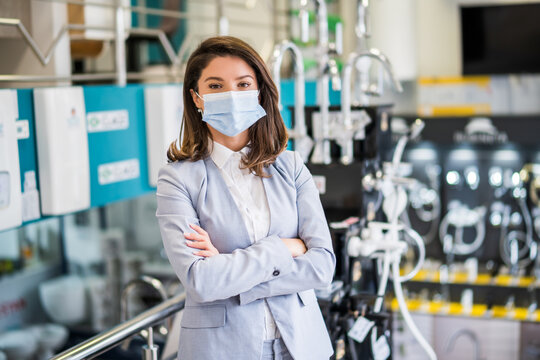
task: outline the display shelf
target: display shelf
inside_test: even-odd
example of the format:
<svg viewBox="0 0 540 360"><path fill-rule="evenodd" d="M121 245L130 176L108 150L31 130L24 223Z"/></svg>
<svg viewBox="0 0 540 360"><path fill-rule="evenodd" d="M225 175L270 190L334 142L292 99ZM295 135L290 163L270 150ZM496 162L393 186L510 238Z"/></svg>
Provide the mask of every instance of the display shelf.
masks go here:
<svg viewBox="0 0 540 360"><path fill-rule="evenodd" d="M534 277L526 276L519 276L517 277L509 275L502 275L492 276L488 274L478 274L475 279L470 278L468 274L464 272L457 272L450 275L449 278L448 284L455 284L477 286L490 286L522 288L528 288L532 286L540 289L540 281L535 279ZM415 277L409 281L413 282L441 283L439 272L424 270L420 270ZM406 272L403 270L402 274Z"/></svg>
<svg viewBox="0 0 540 360"><path fill-rule="evenodd" d="M486 304L475 304L466 312L461 303L452 302L448 303L440 301L427 301L416 299L405 300L410 312L434 315L461 316L480 318L492 318L513 320L520 321L527 321L540 322L540 309L530 313L527 308L518 307L509 309L504 306L493 306L490 310ZM398 301L395 298L391 300L391 306L392 311L399 311Z"/></svg>

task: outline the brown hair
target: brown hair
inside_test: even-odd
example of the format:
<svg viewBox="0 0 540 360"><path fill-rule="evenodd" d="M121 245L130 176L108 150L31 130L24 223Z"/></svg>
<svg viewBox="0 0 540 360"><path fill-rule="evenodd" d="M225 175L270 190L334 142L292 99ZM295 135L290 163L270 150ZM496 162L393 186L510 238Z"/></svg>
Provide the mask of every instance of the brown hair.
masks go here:
<svg viewBox="0 0 540 360"><path fill-rule="evenodd" d="M256 75L260 96L260 105L266 110L266 115L249 128L248 133L250 144L250 151L242 159L242 166L258 176L267 176L262 169L272 164L280 153L284 151L287 145L287 132L278 108L278 91L264 62L254 49L246 43L238 38L227 36L220 36L210 38L202 42L197 49L193 52L188 60L184 78L183 93L184 109L181 133L184 131L183 139L180 150L176 145L176 141L171 144L167 152L167 156L170 162L185 160L195 161L209 157L209 138L211 134L206 124L201 118L193 101L190 90L198 91L198 81L204 68L216 57L234 56L240 58L252 67Z"/></svg>

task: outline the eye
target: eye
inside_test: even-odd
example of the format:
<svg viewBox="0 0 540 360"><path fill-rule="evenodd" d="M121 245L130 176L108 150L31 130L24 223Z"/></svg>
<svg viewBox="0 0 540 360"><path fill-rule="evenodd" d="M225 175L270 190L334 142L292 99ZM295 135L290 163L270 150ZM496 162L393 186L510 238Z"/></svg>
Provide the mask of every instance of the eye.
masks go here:
<svg viewBox="0 0 540 360"><path fill-rule="evenodd" d="M238 87L243 88L248 88L252 85L251 84L250 82L240 82L238 85Z"/></svg>
<svg viewBox="0 0 540 360"><path fill-rule="evenodd" d="M207 86L211 89L219 89L223 86L221 84L217 83L212 83Z"/></svg>

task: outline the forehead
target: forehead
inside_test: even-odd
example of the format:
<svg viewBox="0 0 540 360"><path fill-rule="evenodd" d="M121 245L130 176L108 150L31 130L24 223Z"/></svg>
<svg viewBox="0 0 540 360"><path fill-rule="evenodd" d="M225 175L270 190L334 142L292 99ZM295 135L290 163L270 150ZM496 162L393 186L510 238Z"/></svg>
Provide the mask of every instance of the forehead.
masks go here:
<svg viewBox="0 0 540 360"><path fill-rule="evenodd" d="M236 78L240 76L246 75L250 75L255 76L255 70L244 60L239 57L233 56L220 56L211 60L206 67L202 71L200 80L204 80L207 76L219 77L224 79L231 78Z"/></svg>

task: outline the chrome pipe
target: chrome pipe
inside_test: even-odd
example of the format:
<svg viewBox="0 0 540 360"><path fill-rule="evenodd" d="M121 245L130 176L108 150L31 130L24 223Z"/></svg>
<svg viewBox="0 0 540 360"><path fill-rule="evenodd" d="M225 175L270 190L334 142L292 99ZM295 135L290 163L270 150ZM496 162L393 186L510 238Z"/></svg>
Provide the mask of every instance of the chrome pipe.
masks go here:
<svg viewBox="0 0 540 360"><path fill-rule="evenodd" d="M345 164L350 164L353 160L353 134L354 126L351 115L351 105L352 107L351 93L352 73L355 68L356 70L356 64L361 58L368 57L373 58L380 62L389 76L393 86L396 91L401 92L403 91L401 84L394 74L392 66L386 56L376 49L372 49L358 53L351 53L347 62L343 70L342 80L341 103L341 123L345 131L351 133L350 138L343 141L341 145L342 149L341 162Z"/></svg>
<svg viewBox="0 0 540 360"><path fill-rule="evenodd" d="M450 339L448 340L446 348L447 353L453 352L452 351L458 338L462 336L465 336L469 338L473 344L475 357L473 357L477 360L481 360L480 345L478 338L474 332L468 329L461 329L451 335Z"/></svg>
<svg viewBox="0 0 540 360"><path fill-rule="evenodd" d="M172 315L180 310L184 307L186 296L184 292L140 314L135 317L93 337L55 356L50 360L73 360L92 359L112 348L120 344L122 341L146 328L150 327Z"/></svg>
<svg viewBox="0 0 540 360"><path fill-rule="evenodd" d="M110 80L116 80L116 73L92 73L90 74L76 74L69 76L41 75L0 75L0 82L36 82L59 81L83 81ZM170 74L155 74L133 73L127 73L127 79L131 80L152 79L158 78L169 79L173 81L180 81L180 77L171 72Z"/></svg>
<svg viewBox="0 0 540 360"><path fill-rule="evenodd" d="M115 57L116 81L116 85L121 86L125 86L127 83L126 52L126 48L125 43L126 34L124 22L124 10L121 5L121 0L116 0L117 6L115 10Z"/></svg>
<svg viewBox="0 0 540 360"><path fill-rule="evenodd" d="M388 58L378 49L372 48L373 49L366 50L356 54L356 58L353 65L361 58L366 57L374 59L378 62L382 64L384 69L388 75L391 81L393 88L398 92L403 92L402 86L400 82L397 78L394 73L393 68Z"/></svg>
<svg viewBox="0 0 540 360"><path fill-rule="evenodd" d="M329 52L327 10L325 0L314 0L316 9L317 34L318 34L317 48L318 66L317 89L317 103L320 113L320 119L312 118L313 135L315 142L313 154L310 161L317 164L327 164L331 163L330 145L329 132L330 134L329 123L329 77L328 73L329 65ZM302 1L300 10L305 12L307 7L308 1Z"/></svg>
<svg viewBox="0 0 540 360"><path fill-rule="evenodd" d="M124 11L129 11L149 15L154 15L166 17L170 17L180 19L201 20L212 21L216 19L211 16L204 16L196 15L186 12L170 10L155 9L149 8L142 6L128 6L120 5ZM55 2L60 3L80 5L87 6L95 6L105 8L115 8L118 6L113 2L106 3L88 0L40 0L38 1Z"/></svg>
<svg viewBox="0 0 540 360"><path fill-rule="evenodd" d="M169 60L173 65L178 65L179 61L176 55L173 47L171 43L168 39L164 31L160 29L144 28L132 28L127 30L130 35L132 34L152 36L156 37L162 46Z"/></svg>
<svg viewBox="0 0 540 360"><path fill-rule="evenodd" d="M282 42L276 45L269 63L274 81L278 91L278 101L281 107L280 72L285 53L289 51L291 53L294 65L294 73L295 77L294 86L294 118L295 120L293 130L289 133L294 140L295 150L298 151L304 162L307 162L313 146L313 142L307 134L307 129L305 121L305 87L304 74L303 57L299 48L292 42L284 39Z"/></svg>
<svg viewBox="0 0 540 360"><path fill-rule="evenodd" d="M272 57L269 62L273 79L278 91L278 101L281 105L280 72L284 56L287 51L291 53L294 65L294 71L295 79L294 83L295 89L294 88L295 117L294 132L295 136L307 136L307 130L305 120L304 108L305 106L305 87L304 74L303 57L299 48L292 42L287 40L286 40L284 40L275 46Z"/></svg>

